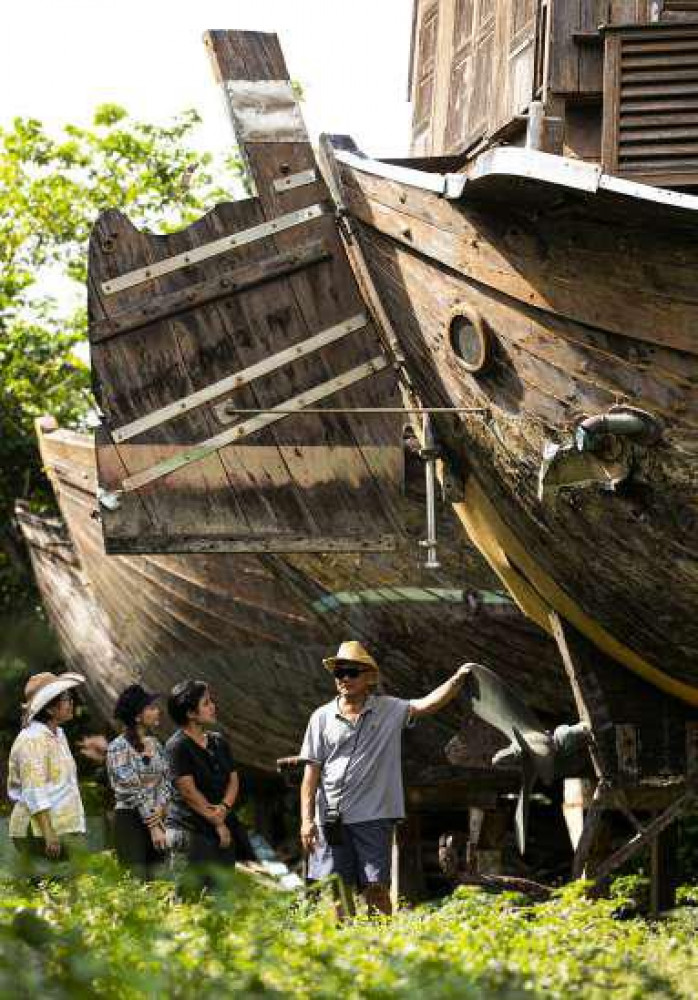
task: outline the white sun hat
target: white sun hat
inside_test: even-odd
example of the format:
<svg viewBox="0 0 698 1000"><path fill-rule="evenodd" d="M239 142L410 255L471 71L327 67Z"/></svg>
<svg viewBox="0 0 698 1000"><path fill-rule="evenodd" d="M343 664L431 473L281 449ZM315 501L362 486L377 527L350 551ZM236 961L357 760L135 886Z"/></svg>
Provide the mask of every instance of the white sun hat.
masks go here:
<svg viewBox="0 0 698 1000"><path fill-rule="evenodd" d="M75 673L65 673L58 675L51 672L43 672L31 676L27 682L24 690L23 719L26 726L43 708L66 691L85 682L85 677Z"/></svg>

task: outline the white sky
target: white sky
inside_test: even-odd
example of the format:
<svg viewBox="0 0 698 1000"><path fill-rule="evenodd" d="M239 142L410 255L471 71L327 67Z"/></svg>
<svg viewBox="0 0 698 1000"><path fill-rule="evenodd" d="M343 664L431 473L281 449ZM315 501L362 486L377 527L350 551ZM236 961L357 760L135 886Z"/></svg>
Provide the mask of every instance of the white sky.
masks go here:
<svg viewBox="0 0 698 1000"><path fill-rule="evenodd" d="M52 128L65 122L87 123L95 106L107 101L123 105L133 116L159 123L186 107L196 107L205 119L199 143L214 152L227 148L231 134L201 39L206 28L243 28L278 32L291 76L301 82L305 91L304 115L313 140L321 131L350 133L363 150L375 156L407 155L410 114L406 94L412 0L160 0L3 0L0 27L0 124L17 115L37 117Z"/></svg>

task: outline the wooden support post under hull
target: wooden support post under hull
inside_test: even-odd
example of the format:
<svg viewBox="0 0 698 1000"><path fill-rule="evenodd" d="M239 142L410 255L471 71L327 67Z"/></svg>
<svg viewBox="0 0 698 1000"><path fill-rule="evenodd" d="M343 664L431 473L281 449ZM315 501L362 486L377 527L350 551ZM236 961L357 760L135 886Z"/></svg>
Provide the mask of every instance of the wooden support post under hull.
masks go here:
<svg viewBox="0 0 698 1000"><path fill-rule="evenodd" d="M549 611L549 619L553 635L557 643L570 684L581 721L586 724L591 734L590 753L598 780L609 780L617 773L614 730L609 710L595 674L591 658L593 647L568 624L564 625L556 611Z"/></svg>
<svg viewBox="0 0 698 1000"><path fill-rule="evenodd" d="M659 836L676 820L680 817L696 798L695 790L689 790L668 807L649 824L598 866L594 874L594 879L597 884L645 847L653 846Z"/></svg>

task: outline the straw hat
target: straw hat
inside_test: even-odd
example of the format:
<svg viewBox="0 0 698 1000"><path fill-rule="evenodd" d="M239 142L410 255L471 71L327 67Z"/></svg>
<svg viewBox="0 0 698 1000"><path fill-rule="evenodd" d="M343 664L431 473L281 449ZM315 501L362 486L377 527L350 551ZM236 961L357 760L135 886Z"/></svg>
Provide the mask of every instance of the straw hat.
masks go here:
<svg viewBox="0 0 698 1000"><path fill-rule="evenodd" d="M49 672L43 672L31 676L26 683L24 691L23 717L25 725L31 721L43 708L66 691L77 686L85 681L84 676L73 673L66 673L59 675Z"/></svg>
<svg viewBox="0 0 698 1000"><path fill-rule="evenodd" d="M360 642L352 640L343 642L340 646L336 656L330 657L323 659L323 664L328 671L333 671L338 662L348 662L362 664L369 667L377 673L380 671L377 663Z"/></svg>

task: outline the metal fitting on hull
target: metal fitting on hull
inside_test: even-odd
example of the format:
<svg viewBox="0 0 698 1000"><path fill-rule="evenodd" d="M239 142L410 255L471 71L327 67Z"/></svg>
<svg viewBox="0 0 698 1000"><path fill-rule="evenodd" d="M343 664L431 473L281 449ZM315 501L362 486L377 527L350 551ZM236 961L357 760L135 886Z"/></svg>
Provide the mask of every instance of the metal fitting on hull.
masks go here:
<svg viewBox="0 0 698 1000"><path fill-rule="evenodd" d="M616 406L606 413L586 418L578 424L575 430L575 443L579 451L598 451L603 445L603 438L610 436L632 437L640 444L648 445L656 443L662 432L662 426L656 418L644 410L627 406Z"/></svg>

